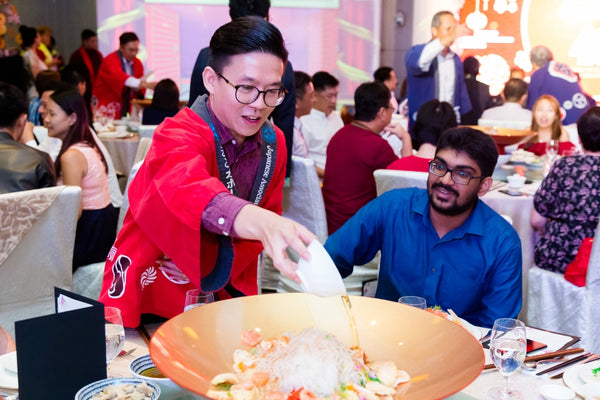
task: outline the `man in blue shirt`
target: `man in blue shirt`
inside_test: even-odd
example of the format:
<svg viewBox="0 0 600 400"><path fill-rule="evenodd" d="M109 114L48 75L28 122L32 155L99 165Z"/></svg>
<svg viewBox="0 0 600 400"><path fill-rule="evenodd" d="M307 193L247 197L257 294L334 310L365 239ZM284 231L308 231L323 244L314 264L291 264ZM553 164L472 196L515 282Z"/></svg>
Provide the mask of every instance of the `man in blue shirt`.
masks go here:
<svg viewBox="0 0 600 400"><path fill-rule="evenodd" d="M520 239L511 225L479 199L490 189L493 181L491 177L499 154L492 139L480 131L465 127L448 129L439 139L435 157L430 163L427 191L414 188L389 191L369 203L328 239L325 246L343 277L350 275L354 265L362 265L369 261L381 250L381 260L376 297L396 301L402 296L413 295L424 297L429 306L439 305L444 309L452 309L461 317L478 326L491 327L497 318L506 317L516 318L521 308L522 296L522 264Z"/></svg>

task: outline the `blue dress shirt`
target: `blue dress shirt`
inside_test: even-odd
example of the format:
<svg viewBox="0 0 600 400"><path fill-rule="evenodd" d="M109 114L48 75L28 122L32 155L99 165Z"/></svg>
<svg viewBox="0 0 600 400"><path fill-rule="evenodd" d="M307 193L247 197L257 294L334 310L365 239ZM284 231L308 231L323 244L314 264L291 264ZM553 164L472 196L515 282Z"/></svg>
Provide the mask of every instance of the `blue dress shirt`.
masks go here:
<svg viewBox="0 0 600 400"><path fill-rule="evenodd" d="M480 200L467 220L459 227L439 238L431 222L427 190L412 188L392 190L370 202L327 240L325 247L333 259L343 277L350 275L354 265L367 264L381 249L381 259L376 297L393 301L404 295L415 295L425 297L429 306L439 305L444 309L451 308L461 317L478 326L491 327L497 318L507 317L516 318L520 310L522 301L522 264L520 239L510 224Z"/></svg>

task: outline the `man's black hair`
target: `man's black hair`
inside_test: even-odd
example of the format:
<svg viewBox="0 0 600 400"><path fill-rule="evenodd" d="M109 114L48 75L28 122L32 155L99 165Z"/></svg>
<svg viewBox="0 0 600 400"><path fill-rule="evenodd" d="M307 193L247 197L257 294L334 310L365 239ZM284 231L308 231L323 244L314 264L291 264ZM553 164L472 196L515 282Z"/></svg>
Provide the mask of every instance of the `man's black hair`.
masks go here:
<svg viewBox="0 0 600 400"><path fill-rule="evenodd" d="M488 135L476 129L468 127L459 127L446 130L441 136L437 144L436 155L442 150L449 148L459 152L465 152L479 167L483 177L488 177L492 176L498 157L498 151L494 140Z"/></svg>
<svg viewBox="0 0 600 400"><path fill-rule="evenodd" d="M322 91L328 88L336 88L339 84L339 80L329 73L325 71L320 71L313 74L312 79L315 91Z"/></svg>
<svg viewBox="0 0 600 400"><path fill-rule="evenodd" d="M374 80L382 83L391 78L391 73L393 70L391 67L383 66L377 69L374 73Z"/></svg>
<svg viewBox="0 0 600 400"><path fill-rule="evenodd" d="M360 85L355 91L354 96L355 111L354 120L369 122L375 119L378 113L382 107L386 108L391 107L390 104L391 92L382 82L367 82Z"/></svg>
<svg viewBox="0 0 600 400"><path fill-rule="evenodd" d="M257 16L266 19L268 18L270 6L270 0L229 0L229 10L231 21L244 16Z"/></svg>
<svg viewBox="0 0 600 400"><path fill-rule="evenodd" d="M130 42L136 41L140 41L137 35L133 32L126 32L122 34L121 34L119 38L119 42L121 46L122 46Z"/></svg>
<svg viewBox="0 0 600 400"><path fill-rule="evenodd" d="M21 115L28 113L28 104L26 96L22 91L15 86L4 82L0 82L0 127L9 128L13 127Z"/></svg>
<svg viewBox="0 0 600 400"><path fill-rule="evenodd" d="M97 36L96 32L90 29L84 29L81 33L81 40L84 41Z"/></svg>
<svg viewBox="0 0 600 400"><path fill-rule="evenodd" d="M284 65L287 62L288 52L285 47L283 38L279 30L272 24L261 18L253 16L243 16L218 28L213 35L210 42L211 53L207 64L216 72L221 73L224 67L229 64L231 55L232 56L254 52L259 52L271 54L281 59Z"/></svg>
<svg viewBox="0 0 600 400"><path fill-rule="evenodd" d="M311 76L302 71L294 71L295 91L295 97L298 99L302 99L306 93L306 88L308 84L312 82Z"/></svg>

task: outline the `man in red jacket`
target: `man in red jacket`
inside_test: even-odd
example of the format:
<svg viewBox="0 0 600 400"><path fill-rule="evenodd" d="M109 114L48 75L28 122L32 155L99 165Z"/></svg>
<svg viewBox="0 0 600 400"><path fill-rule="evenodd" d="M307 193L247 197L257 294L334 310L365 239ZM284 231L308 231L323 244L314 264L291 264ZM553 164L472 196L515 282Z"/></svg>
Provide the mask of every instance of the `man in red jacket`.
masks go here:
<svg viewBox="0 0 600 400"><path fill-rule="evenodd" d="M139 40L135 32L125 32L119 37L120 49L108 55L102 62L93 86L93 97L92 104L97 108L105 107L109 111L114 111L114 118L118 119L131 111L131 99L136 98L143 98L145 89L154 89L156 82L149 82L144 75L144 68L140 60L136 57L139 47Z"/></svg>
<svg viewBox="0 0 600 400"><path fill-rule="evenodd" d="M218 299L257 294L257 258L263 247L272 258L275 266L292 279L298 280L295 264L287 257L286 250L289 246L305 259L311 258L304 244L316 238L306 228L281 216L286 157L286 143L282 132L267 120L273 109L281 103L286 94L282 81L287 55L280 32L275 26L258 17L242 17L219 28L210 40L211 56L202 78L209 93L164 122L154 133L152 146L128 190L130 206L116 241L107 258L100 302L121 308L125 326L134 327L140 323L140 314L149 313L169 318L183 311L186 290L195 288L216 293Z"/></svg>

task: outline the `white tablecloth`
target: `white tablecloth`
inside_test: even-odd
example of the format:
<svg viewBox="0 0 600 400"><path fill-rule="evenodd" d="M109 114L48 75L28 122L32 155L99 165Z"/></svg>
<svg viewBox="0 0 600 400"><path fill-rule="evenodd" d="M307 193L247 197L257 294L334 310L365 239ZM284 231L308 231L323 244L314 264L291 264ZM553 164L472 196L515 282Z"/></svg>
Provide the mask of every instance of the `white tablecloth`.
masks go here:
<svg viewBox="0 0 600 400"><path fill-rule="evenodd" d="M107 149L112 159L116 171L128 177L128 175L135 161L136 154L140 139L139 135L134 135L133 137L127 138L101 138L101 140Z"/></svg>
<svg viewBox="0 0 600 400"><path fill-rule="evenodd" d="M530 216L533 205L533 196L529 193L522 196L512 196L498 191L507 188L507 186L503 186L487 193L482 199L485 203L501 215L509 216L512 220L512 224L521 239L522 248L523 290L524 295L522 309L520 317L523 321L527 322L526 309L527 311L527 297L526 297L528 285L527 279L528 275L528 271L534 264L534 247L538 238L537 234L530 225ZM524 190L530 193L534 193L537 184L529 184Z"/></svg>

